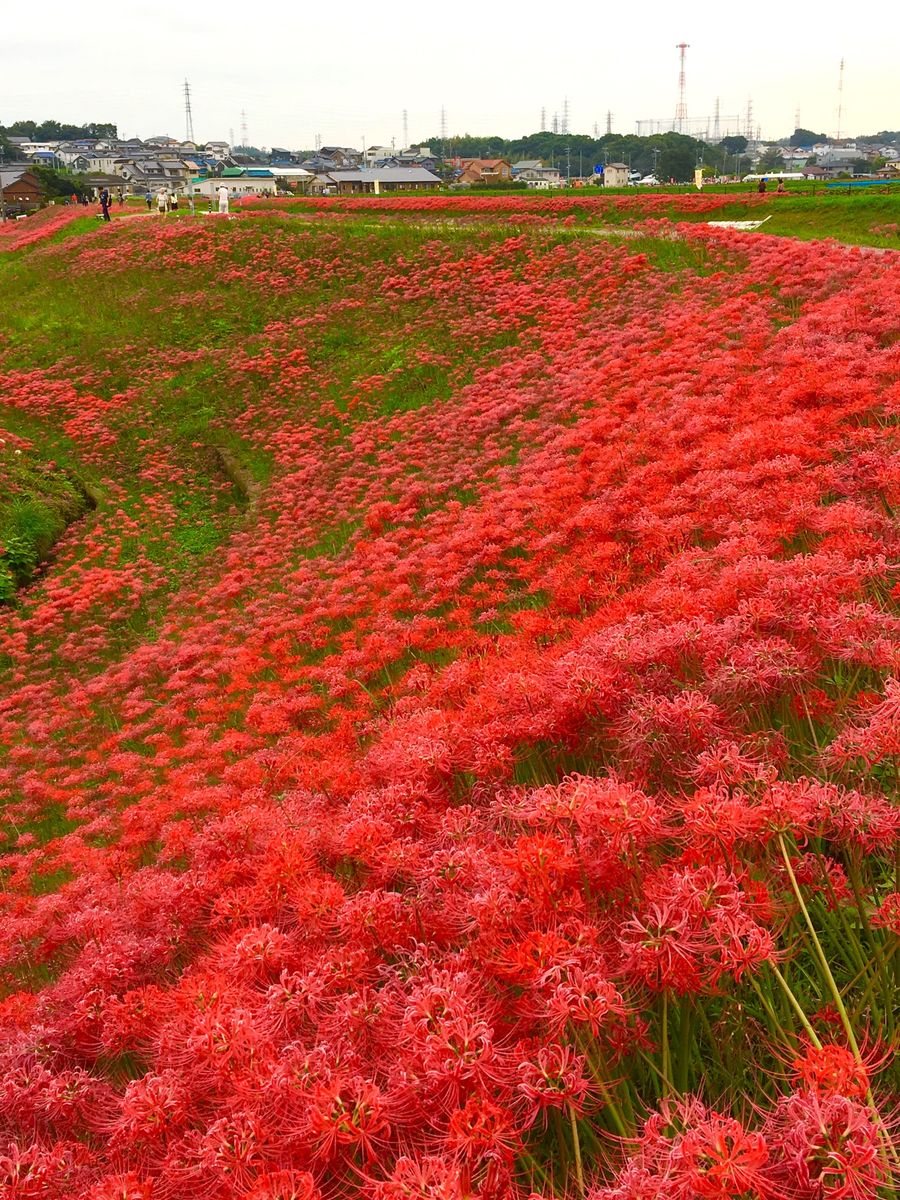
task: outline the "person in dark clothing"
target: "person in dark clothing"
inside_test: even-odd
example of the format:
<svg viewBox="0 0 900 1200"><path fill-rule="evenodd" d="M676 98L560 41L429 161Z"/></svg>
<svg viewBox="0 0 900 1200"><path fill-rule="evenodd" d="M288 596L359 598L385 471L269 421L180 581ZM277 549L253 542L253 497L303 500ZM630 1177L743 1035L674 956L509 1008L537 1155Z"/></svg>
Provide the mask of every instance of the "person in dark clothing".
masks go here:
<svg viewBox="0 0 900 1200"><path fill-rule="evenodd" d="M765 177L760 179L757 190L758 194L765 194L767 191L767 182Z"/></svg>
<svg viewBox="0 0 900 1200"><path fill-rule="evenodd" d="M109 222L111 219L109 212L111 201L111 197L108 188L104 187L100 190L99 200L102 212L103 220Z"/></svg>
<svg viewBox="0 0 900 1200"><path fill-rule="evenodd" d="M148 189L145 195L147 210L150 211L152 207L152 192Z"/></svg>

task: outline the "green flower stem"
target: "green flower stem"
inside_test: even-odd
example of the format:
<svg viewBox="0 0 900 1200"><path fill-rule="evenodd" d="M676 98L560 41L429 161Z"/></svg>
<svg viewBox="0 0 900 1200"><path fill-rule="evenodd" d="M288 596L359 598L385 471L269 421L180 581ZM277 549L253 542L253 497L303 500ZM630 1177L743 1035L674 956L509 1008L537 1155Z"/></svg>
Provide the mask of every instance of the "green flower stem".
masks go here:
<svg viewBox="0 0 900 1200"><path fill-rule="evenodd" d="M578 1194L581 1200L585 1197L585 1186L580 1142L577 1118L574 1106L569 1104L569 1113L575 1161L575 1169Z"/></svg>

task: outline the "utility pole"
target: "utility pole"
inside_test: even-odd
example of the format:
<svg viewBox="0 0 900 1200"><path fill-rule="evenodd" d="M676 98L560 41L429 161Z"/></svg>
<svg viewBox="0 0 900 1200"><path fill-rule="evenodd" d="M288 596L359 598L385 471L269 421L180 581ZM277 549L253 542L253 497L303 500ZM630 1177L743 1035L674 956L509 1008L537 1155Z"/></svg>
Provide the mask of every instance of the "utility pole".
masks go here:
<svg viewBox="0 0 900 1200"><path fill-rule="evenodd" d="M2 179L2 175L4 164L4 149L0 144L0 224L5 222L7 215L4 187Z"/></svg>

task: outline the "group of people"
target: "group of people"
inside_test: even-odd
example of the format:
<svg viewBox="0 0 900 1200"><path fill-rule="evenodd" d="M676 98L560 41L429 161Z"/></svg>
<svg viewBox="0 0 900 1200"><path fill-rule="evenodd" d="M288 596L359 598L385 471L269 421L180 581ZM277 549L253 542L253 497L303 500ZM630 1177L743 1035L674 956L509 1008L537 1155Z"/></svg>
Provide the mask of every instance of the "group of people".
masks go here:
<svg viewBox="0 0 900 1200"><path fill-rule="evenodd" d="M768 189L768 180L764 177L759 180L757 191L760 194L766 194ZM776 190L776 194L785 194L786 190L784 179L779 179Z"/></svg>
<svg viewBox="0 0 900 1200"><path fill-rule="evenodd" d="M171 190L164 186L158 190L155 197L157 210L160 215L179 211L179 196L177 190ZM230 196L228 186L221 183L215 190L215 197L219 213L228 214ZM99 200L103 221L111 221L110 210L113 200L110 190L104 186L99 193ZM149 188L144 195L148 212L152 211L154 196ZM209 196L209 211L213 212L214 196L212 191ZM118 204L124 204L124 192L120 189L118 193ZM79 204L78 197L73 194L69 203ZM192 213L194 209L192 197L187 197ZM85 206L89 203L85 196L80 202Z"/></svg>
<svg viewBox="0 0 900 1200"><path fill-rule="evenodd" d="M156 204L157 210L161 216L170 211L175 212L179 211L179 196L177 190L170 191L167 187L163 186L156 192ZM148 212L152 210L154 197L152 192L149 188L144 195Z"/></svg>
<svg viewBox="0 0 900 1200"><path fill-rule="evenodd" d="M160 215L170 212L178 212L180 203L177 190L170 191L166 186L160 188L156 194L156 207ZM221 184L215 189L215 198L217 202L219 212L227 214L229 210L229 191L227 185ZM148 211L152 211L153 203L153 193L149 190L144 194ZM214 196L210 192L209 199L209 210L213 212ZM194 209L192 197L187 197L192 213Z"/></svg>

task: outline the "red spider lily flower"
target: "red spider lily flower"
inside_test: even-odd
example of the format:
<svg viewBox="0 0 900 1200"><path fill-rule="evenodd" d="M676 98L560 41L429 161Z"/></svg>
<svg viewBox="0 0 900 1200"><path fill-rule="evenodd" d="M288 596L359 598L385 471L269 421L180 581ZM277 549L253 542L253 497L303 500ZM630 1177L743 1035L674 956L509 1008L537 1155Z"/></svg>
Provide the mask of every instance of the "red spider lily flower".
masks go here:
<svg viewBox="0 0 900 1200"><path fill-rule="evenodd" d="M762 1133L749 1133L734 1119L711 1114L707 1121L690 1125L678 1141L677 1151L673 1156L673 1181L679 1193L709 1200L729 1200L741 1196L765 1197L775 1194L765 1174L770 1152Z"/></svg>
<svg viewBox="0 0 900 1200"><path fill-rule="evenodd" d="M776 1176L787 1191L825 1200L871 1200L889 1180L890 1173L882 1156L882 1132L869 1107L843 1095L820 1096L810 1089L786 1097L780 1101L767 1124L766 1132L778 1170Z"/></svg>
<svg viewBox="0 0 900 1200"><path fill-rule="evenodd" d="M249 1191L245 1193L245 1200L319 1200L320 1194L313 1178L309 1173L285 1169L266 1173L256 1179Z"/></svg>
<svg viewBox="0 0 900 1200"><path fill-rule="evenodd" d="M152 1200L154 1189L154 1182L149 1179L142 1179L133 1171L126 1174L111 1176L91 1186L90 1190L86 1193L85 1200Z"/></svg>
<svg viewBox="0 0 900 1200"><path fill-rule="evenodd" d="M359 1151L365 1159L371 1160L390 1132L390 1122L385 1097L375 1085L361 1078L338 1077L326 1084L319 1084L312 1089L308 1116L311 1135L317 1146L317 1152L326 1157L332 1157L340 1150Z"/></svg>
<svg viewBox="0 0 900 1200"><path fill-rule="evenodd" d="M870 1086L868 1070L847 1047L831 1043L819 1047L811 1045L806 1048L802 1056L797 1057L792 1064L798 1088L808 1088L822 1098L837 1095L863 1100L866 1096Z"/></svg>
<svg viewBox="0 0 900 1200"><path fill-rule="evenodd" d="M448 1126L447 1140L450 1147L469 1159L493 1158L510 1164L514 1156L522 1147L521 1133L517 1131L515 1117L511 1111L476 1093L469 1097L464 1107L451 1114Z"/></svg>
<svg viewBox="0 0 900 1200"><path fill-rule="evenodd" d="M519 1078L517 1091L528 1100L527 1121L530 1125L539 1114L549 1109L565 1109L571 1107L580 1112L590 1089L590 1084L585 1072L585 1060L569 1046L558 1043L552 1043L539 1050L535 1058L520 1063L518 1070Z"/></svg>

